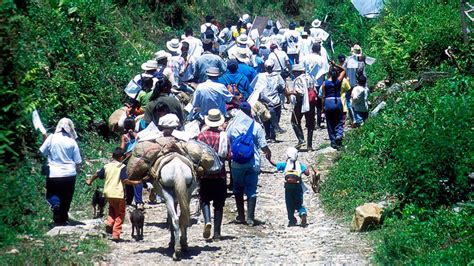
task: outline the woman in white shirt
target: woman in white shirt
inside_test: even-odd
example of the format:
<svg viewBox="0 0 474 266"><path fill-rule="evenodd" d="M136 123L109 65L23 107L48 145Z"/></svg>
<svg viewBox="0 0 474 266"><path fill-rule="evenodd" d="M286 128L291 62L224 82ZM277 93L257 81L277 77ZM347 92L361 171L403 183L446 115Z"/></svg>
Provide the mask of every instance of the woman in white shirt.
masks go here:
<svg viewBox="0 0 474 266"><path fill-rule="evenodd" d="M75 131L73 122L67 118L62 118L58 123L56 127L55 133L47 137L40 148L40 152L48 158L48 165L49 171L46 182L46 198L53 212L53 220L56 225L66 225L68 221L68 213L73 196L78 166L82 161L76 140L77 136Z"/></svg>

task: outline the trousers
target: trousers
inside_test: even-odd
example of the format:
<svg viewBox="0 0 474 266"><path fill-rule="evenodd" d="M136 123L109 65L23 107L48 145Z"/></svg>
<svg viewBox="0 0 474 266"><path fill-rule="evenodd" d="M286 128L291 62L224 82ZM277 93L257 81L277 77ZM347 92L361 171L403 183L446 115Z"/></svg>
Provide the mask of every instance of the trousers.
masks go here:
<svg viewBox="0 0 474 266"><path fill-rule="evenodd" d="M294 216L295 211L299 211L298 212L300 216L307 213L306 209L303 204L303 192L300 184L298 184L292 188L286 188L285 191L285 201L287 210L288 218L290 224L296 224L297 220Z"/></svg>
<svg viewBox="0 0 474 266"><path fill-rule="evenodd" d="M327 129L331 145L336 145L336 137L343 137L343 122L342 118L343 114L343 110L342 103L340 98L331 97L325 99L325 114L327 125Z"/></svg>
<svg viewBox="0 0 474 266"><path fill-rule="evenodd" d="M63 223L67 222L69 218L68 214L74 193L75 184L76 176L72 176L70 177L59 177L47 178L46 183L46 198L53 210L53 221L56 223Z"/></svg>

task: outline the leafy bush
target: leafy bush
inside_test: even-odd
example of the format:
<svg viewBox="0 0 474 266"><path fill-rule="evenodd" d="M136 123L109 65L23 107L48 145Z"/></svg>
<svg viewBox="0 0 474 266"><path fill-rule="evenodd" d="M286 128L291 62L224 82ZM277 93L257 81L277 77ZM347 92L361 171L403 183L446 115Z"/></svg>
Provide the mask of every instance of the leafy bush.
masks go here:
<svg viewBox="0 0 474 266"><path fill-rule="evenodd" d="M474 219L472 219L474 212L473 206L467 206L462 208L459 212L455 212L444 209L440 209L434 212L419 208L410 204L405 209L401 218L389 218L385 220L385 224L380 232L375 232L374 238L378 243L375 253L374 259L379 263L383 265L388 264L411 264L434 265L466 265L473 262L474 256Z"/></svg>
<svg viewBox="0 0 474 266"><path fill-rule="evenodd" d="M468 199L471 192L468 175L474 167L473 155L474 137L471 127L474 122L474 94L471 89L474 81L472 77L458 76L454 78L441 81L431 88L425 88L418 92L409 91L400 93L397 100L391 102L383 113L371 119L359 130L348 132L346 140L346 149L331 172L327 181L323 183L323 201L330 209L348 212L362 202L380 200L387 194L397 197L402 205L412 203L425 208L433 208Z"/></svg>

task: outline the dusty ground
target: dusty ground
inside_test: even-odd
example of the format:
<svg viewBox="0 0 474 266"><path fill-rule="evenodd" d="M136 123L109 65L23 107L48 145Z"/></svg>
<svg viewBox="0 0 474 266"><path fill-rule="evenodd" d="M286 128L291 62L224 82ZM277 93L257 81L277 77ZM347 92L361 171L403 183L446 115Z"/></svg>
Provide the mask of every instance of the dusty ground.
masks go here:
<svg viewBox="0 0 474 266"><path fill-rule="evenodd" d="M223 240L216 242L206 242L202 237L202 216L193 215L192 225L188 231L189 251L183 254L183 260L179 263L192 264L250 263L265 264L274 264L278 263L293 264L309 263L314 264L369 264L368 260L372 251L363 235L349 232L349 226L324 213L321 207L318 195L309 190L304 197L305 205L308 211L308 227L287 227L287 217L284 199L283 176L274 172L270 164L264 160L259 182L256 218L265 224L253 227L231 223L235 216L235 202L232 196L227 198L222 229ZM157 205L147 205L144 233L144 240L137 242L131 238L131 227L129 223L124 225L124 232L122 236L125 241L120 243L111 242L112 250L102 263L113 264L139 265L162 264L173 263L172 252L168 247L169 237L169 232L166 228L166 208L164 204ZM286 149L289 145L296 145L296 139L290 125L289 119L290 114L287 110L282 115L282 127L288 131L277 138L281 142L270 145L275 160L283 160ZM325 129L315 131L313 147L318 151L310 152L302 151L299 159L306 164L314 164L316 160L316 155L331 148L321 149L328 146L327 133ZM197 199L192 199L192 212L197 211ZM320 161L321 165L329 162ZM310 187L309 180L305 183Z"/></svg>

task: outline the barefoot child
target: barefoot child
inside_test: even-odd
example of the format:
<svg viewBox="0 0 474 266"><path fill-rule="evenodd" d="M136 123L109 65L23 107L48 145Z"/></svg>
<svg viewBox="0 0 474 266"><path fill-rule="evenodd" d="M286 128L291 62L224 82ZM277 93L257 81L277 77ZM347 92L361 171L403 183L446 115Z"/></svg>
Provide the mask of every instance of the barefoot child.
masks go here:
<svg viewBox="0 0 474 266"><path fill-rule="evenodd" d="M124 150L118 147L114 151L112 155L113 161L107 164L89 179L85 180L88 185L92 185L93 181L98 178L105 179L104 186L104 194L109 204L109 212L106 224L107 229L112 231L112 240L119 240L122 229L122 225L125 214L125 206L124 191L123 184L134 185L141 184L141 181L134 181L128 180L128 178L125 165L121 163L124 158Z"/></svg>
<svg viewBox="0 0 474 266"><path fill-rule="evenodd" d="M297 221L294 215L295 210L298 211L299 215L301 219L301 226L305 227L307 224L307 213L305 208L303 204L303 182L301 177L303 173L308 176L309 175L309 171L306 166L298 161L298 153L297 149L293 147L289 147L287 150L287 162L278 162L276 163L272 161L270 162L276 167L278 171L283 172L285 177L285 199L288 216L289 221L288 226L296 226Z"/></svg>

